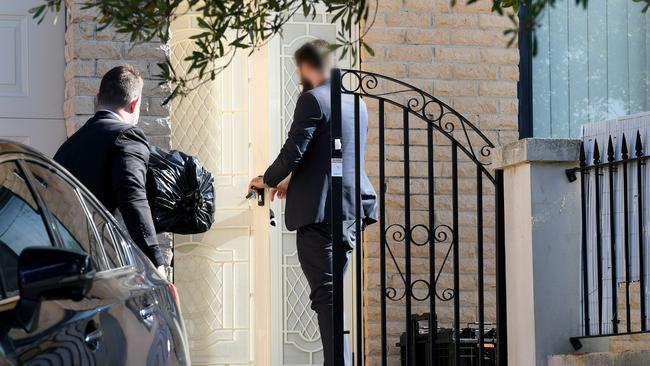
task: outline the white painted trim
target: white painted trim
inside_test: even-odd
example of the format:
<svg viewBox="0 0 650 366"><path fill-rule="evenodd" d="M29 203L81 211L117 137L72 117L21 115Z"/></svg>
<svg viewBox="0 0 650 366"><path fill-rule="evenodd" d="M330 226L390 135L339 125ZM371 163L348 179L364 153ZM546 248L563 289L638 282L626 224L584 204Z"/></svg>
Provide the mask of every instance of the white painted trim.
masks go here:
<svg viewBox="0 0 650 366"><path fill-rule="evenodd" d="M282 282L282 277L279 271L273 269L279 268L281 264L281 252L282 226L269 229L269 249L270 277L271 281L269 310L271 315L271 319L269 332L272 338L281 327L282 321L281 317L277 316L272 316L278 314L277 304L281 304ZM270 164L280 149L280 138L282 129L280 123L279 118L281 111L281 99L279 93L269 92L269 123L268 164ZM280 70L280 37L276 36L270 41L268 46L269 54L269 70L268 77L270 88L281 84L281 74L272 70ZM271 342L270 353L271 366L281 365L282 361L282 351L277 347L278 342ZM277 201L270 204L270 208L274 210L277 219L281 217L281 204ZM282 225L282 223L279 219L277 224Z"/></svg>
<svg viewBox="0 0 650 366"><path fill-rule="evenodd" d="M22 72L20 82L15 84L20 89L9 92L0 92L0 97L25 97L29 96L29 75L30 71L29 66L29 33L27 25L29 20L31 20L28 14L12 14L4 13L0 15L0 21L15 21L18 25L15 29L20 32L20 49L18 50L20 53L20 62L16 63L16 67L20 67Z"/></svg>
<svg viewBox="0 0 650 366"><path fill-rule="evenodd" d="M270 323L273 317L270 311L271 305L271 282L268 275L270 271L269 222L268 204L262 207L257 206L253 207L253 218L251 247L250 252L254 254L251 263L253 270L254 282L252 288L255 295L255 302L252 307L255 313L253 319L252 329L254 329L254 354L252 358L257 366L271 366L271 327ZM263 47L250 58L252 63L250 68L249 81L251 93L249 94L251 110L249 124L252 139L249 146L253 149L250 154L252 160L249 165L252 169L249 176L258 176L267 165L268 155L268 117L268 105L264 102L269 100L268 74L268 47Z"/></svg>

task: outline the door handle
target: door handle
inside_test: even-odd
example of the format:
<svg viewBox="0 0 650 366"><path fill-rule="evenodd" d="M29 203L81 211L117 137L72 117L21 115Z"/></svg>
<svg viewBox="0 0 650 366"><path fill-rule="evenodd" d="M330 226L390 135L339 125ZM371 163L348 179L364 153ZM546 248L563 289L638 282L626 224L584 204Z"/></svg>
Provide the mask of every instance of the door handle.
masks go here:
<svg viewBox="0 0 650 366"><path fill-rule="evenodd" d="M245 199L256 199L258 207L259 206L264 206L265 204L265 189L263 189L255 188L255 189L246 195Z"/></svg>
<svg viewBox="0 0 650 366"><path fill-rule="evenodd" d="M258 206L264 206L265 204L265 189L258 189L257 192L257 202Z"/></svg>
<svg viewBox="0 0 650 366"><path fill-rule="evenodd" d="M94 351L99 348L99 343L104 333L97 327L96 323L92 322L88 324L84 337L84 342L87 346L89 348Z"/></svg>
<svg viewBox="0 0 650 366"><path fill-rule="evenodd" d="M139 312L142 319L146 321L150 321L153 317L155 314L155 304L151 304L147 305L143 308Z"/></svg>

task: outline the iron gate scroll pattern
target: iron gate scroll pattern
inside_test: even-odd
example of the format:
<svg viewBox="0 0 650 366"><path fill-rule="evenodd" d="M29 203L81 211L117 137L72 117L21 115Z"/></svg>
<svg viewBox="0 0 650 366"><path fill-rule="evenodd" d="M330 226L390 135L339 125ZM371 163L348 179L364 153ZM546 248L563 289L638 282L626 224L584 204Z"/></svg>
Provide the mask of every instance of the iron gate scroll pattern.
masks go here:
<svg viewBox="0 0 650 366"><path fill-rule="evenodd" d="M505 289L503 239L503 189L502 172L489 169L489 158L494 145L475 125L448 105L424 91L401 81L371 72L334 69L332 77L332 122L331 129L333 165L342 158L341 100L344 94L354 97L355 119L355 191L360 192L360 109L361 97L368 106L369 123L367 155L375 157L376 170L372 170L371 158L366 157L367 169L379 196L379 223L363 234L369 239L357 246L355 282L356 312L354 352L355 365L400 363L404 365L457 365L493 365L506 365ZM343 317L343 286L342 265L345 254L342 244L342 179L332 167L332 226L334 245L334 340L336 365L343 365L343 336L346 332ZM364 300L372 300L376 274L379 278L379 319L373 318L373 312L364 307ZM361 197L356 197L356 232L361 233ZM378 250L379 273L365 273L375 258ZM422 313L432 314L424 324L413 322L413 316ZM374 229L378 248L371 246ZM382 356L376 358L371 351L379 348ZM380 337L380 348L370 344ZM375 323L375 327L365 327L369 322Z"/></svg>

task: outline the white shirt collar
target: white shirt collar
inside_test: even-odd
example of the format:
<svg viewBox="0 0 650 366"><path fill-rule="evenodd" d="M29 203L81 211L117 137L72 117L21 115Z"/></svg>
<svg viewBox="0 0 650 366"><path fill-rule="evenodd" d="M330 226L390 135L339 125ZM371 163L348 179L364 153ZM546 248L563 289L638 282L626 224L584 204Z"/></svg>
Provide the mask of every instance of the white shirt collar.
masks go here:
<svg viewBox="0 0 650 366"><path fill-rule="evenodd" d="M115 112L108 109L101 109L96 112L107 112L111 114L118 120L124 122L124 120L116 113Z"/></svg>

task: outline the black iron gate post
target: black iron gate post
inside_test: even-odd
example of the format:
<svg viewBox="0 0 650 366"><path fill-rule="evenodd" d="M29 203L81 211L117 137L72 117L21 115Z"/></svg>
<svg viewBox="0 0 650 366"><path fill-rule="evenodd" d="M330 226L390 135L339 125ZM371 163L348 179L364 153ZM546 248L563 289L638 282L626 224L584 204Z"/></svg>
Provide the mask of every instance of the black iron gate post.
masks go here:
<svg viewBox="0 0 650 366"><path fill-rule="evenodd" d="M366 116L377 125L378 170L379 248L380 328L381 366L387 365L389 357L396 354L388 332L389 310L388 301L404 306L397 315L404 318L403 332L398 343L402 366L459 366L464 363L481 366L507 366L506 288L503 172L490 170L488 161L493 144L476 126L449 106L426 92L398 80L370 72L334 69L331 82L331 220L333 239L333 346L335 366L344 366L345 339L344 308L343 273L347 252L344 245L343 196L355 197L355 231L361 239L362 220L361 173L364 168L361 117L365 103L360 98L377 100L378 116ZM389 130L396 142L395 133L401 131L401 149L391 149L393 169L400 168L403 175L392 173L393 182L403 187L400 196L404 200L397 205L402 215L387 214L395 205L387 206L386 131L385 108L388 103L394 116L401 115L401 125L394 120ZM354 365L365 365L364 309L363 298L364 284L362 240L357 239L355 264L356 308ZM448 151L451 160L439 162L449 164L449 175L441 178L450 180L450 218L436 212L437 179L434 167L436 149ZM490 330L486 329L486 288L485 258L484 252L493 248L496 268L494 280L496 284L494 310L496 325ZM467 215L461 216L467 208L466 200L460 201L461 183L467 196L467 181L472 179L475 187L476 203L474 224L467 224ZM411 186L416 178L427 179L426 188L413 188L413 194L426 194L427 217L412 215L411 208L423 203L412 204ZM476 249L475 268L461 268L462 247ZM354 139L344 135L350 128L342 116L342 108L354 108ZM468 295L461 296L461 276L476 276L477 288L467 291ZM463 327L463 308L476 305L476 319L467 321L477 328ZM435 313L446 306L451 309L452 320L443 327ZM344 166L343 149L354 149L354 170ZM495 205L484 204L484 188L494 195ZM474 243L460 234L464 228L473 231L477 238ZM485 210L494 210L494 221L489 227L484 217ZM427 150L412 160L411 150L415 146ZM423 155L427 166L420 171L412 168L412 164L421 162ZM444 268L445 277L451 276L452 285L440 283ZM429 314L418 314L418 304L427 306ZM476 176L467 173L466 164L474 164ZM390 266L390 276L402 282L397 286L388 280ZM477 294L477 305L471 303L472 290ZM425 143L417 137L417 133L426 133ZM440 258L436 258L436 248L444 249ZM425 123L426 129L411 126L417 123ZM379 90L381 83L389 84L387 90ZM355 178L342 176L353 170ZM486 231L493 232L492 240L488 241ZM398 254L390 247L403 246ZM427 252L416 249L428 245ZM428 258L419 258L423 253L428 253Z"/></svg>
<svg viewBox="0 0 650 366"><path fill-rule="evenodd" d="M505 244L505 219L504 196L504 183L503 170L498 170L495 172L496 184L496 258L497 282L496 294L497 298L497 324L498 346L497 358L499 366L507 366L507 318L506 295L506 270L505 265L506 261Z"/></svg>
<svg viewBox="0 0 650 366"><path fill-rule="evenodd" d="M331 215L333 254L333 266L332 270L333 276L333 345L334 365L344 365L344 354L345 350L344 343L345 332L344 319L343 276L344 263L346 254L343 247L343 222L342 218L343 186L342 138L341 115L341 79L339 70L335 70L332 76L331 85L331 145L331 185L332 189L331 200Z"/></svg>

